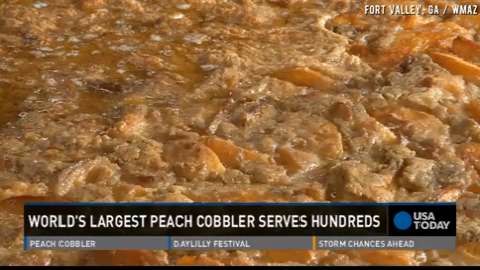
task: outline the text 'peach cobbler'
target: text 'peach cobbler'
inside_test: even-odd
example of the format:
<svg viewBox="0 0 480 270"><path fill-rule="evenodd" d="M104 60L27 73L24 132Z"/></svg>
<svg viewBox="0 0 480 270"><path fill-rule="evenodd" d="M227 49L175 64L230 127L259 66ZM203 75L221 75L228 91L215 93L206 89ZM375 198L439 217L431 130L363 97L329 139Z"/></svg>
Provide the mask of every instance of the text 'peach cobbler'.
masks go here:
<svg viewBox="0 0 480 270"><path fill-rule="evenodd" d="M430 4L442 7L459 2L480 5L480 1L429 0L425 1L271 0L1 0L0 5L0 225L0 265L11 265L315 265L479 265L480 259L480 16L457 15L429 16L369 16L364 14L363 4ZM427 250L338 250L180 251L144 250L88 251L23 250L23 204L27 201L95 201L256 202L366 201L379 202L412 201L457 201L457 249L453 251Z"/></svg>

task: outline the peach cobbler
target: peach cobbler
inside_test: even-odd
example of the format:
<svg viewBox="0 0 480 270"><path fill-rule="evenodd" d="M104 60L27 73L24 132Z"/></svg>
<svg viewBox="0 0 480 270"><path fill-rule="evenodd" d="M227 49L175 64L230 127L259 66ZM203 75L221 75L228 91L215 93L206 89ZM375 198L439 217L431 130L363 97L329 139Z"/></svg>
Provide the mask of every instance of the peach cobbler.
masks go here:
<svg viewBox="0 0 480 270"><path fill-rule="evenodd" d="M480 1L315 0L1 0L0 5L0 225L0 265L396 265L479 265L480 258L480 16L446 14L442 16L366 16L362 7L365 3L386 4L429 4L441 7L459 2L480 5ZM89 251L23 250L23 204L27 201L93 201L260 202L362 201L383 202L408 201L457 201L457 249L453 251L429 250L337 250L172 251L152 250Z"/></svg>

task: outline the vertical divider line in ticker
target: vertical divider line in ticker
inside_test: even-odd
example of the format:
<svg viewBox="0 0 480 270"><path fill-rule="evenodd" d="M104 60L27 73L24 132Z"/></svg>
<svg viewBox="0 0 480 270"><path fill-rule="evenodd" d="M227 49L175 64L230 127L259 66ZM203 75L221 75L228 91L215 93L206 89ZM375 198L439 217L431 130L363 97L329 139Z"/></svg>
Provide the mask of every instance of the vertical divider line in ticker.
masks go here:
<svg viewBox="0 0 480 270"><path fill-rule="evenodd" d="M168 246L168 250L171 250L172 248L172 236L168 235L170 236L167 236L167 241L168 243L167 242Z"/></svg>
<svg viewBox="0 0 480 270"><path fill-rule="evenodd" d="M312 250L316 250L317 249L316 240L317 240L317 236L313 235L312 238Z"/></svg>
<svg viewBox="0 0 480 270"><path fill-rule="evenodd" d="M384 206L386 207L386 230L387 236L391 235L389 233L389 216L390 218L389 213L389 205Z"/></svg>

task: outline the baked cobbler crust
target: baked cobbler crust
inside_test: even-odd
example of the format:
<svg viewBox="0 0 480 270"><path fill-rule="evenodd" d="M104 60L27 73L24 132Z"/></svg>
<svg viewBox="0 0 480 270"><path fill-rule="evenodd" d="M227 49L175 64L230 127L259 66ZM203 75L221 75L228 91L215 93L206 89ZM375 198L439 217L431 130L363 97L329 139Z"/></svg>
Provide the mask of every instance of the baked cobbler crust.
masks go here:
<svg viewBox="0 0 480 270"><path fill-rule="evenodd" d="M364 16L361 6L366 3L384 4L388 1L241 0L237 1L203 0L55 0L49 1L5 0L0 3L0 202L0 265L272 265L276 264L349 265L480 265L480 185L478 173L480 166L480 46L478 41L479 16ZM39 201L233 201L242 202L377 201L457 201L458 247L455 251L357 251L302 250L294 251L235 251L175 252L140 250L130 251L23 251L22 202ZM447 5L455 1L429 0L430 4ZM406 4L418 1L396 1Z"/></svg>

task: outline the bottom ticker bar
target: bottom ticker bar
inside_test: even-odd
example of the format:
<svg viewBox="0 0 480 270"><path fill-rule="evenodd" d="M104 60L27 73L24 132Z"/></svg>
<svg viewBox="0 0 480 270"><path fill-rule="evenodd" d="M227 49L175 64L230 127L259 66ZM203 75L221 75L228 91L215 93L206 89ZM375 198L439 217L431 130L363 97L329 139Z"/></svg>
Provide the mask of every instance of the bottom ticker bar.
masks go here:
<svg viewBox="0 0 480 270"><path fill-rule="evenodd" d="M247 249L367 249L455 249L455 236L449 236L336 236L27 236L25 240L25 249L67 249L100 250L138 249L183 250L230 249L230 250Z"/></svg>

